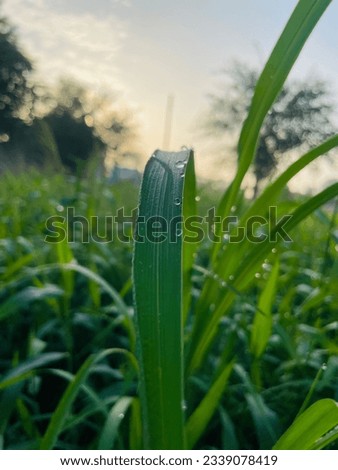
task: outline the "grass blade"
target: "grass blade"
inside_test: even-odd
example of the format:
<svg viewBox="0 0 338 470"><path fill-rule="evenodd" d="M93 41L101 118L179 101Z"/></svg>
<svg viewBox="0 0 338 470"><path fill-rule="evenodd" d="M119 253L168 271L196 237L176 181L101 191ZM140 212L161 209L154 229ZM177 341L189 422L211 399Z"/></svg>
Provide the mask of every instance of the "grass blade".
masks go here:
<svg viewBox="0 0 338 470"><path fill-rule="evenodd" d="M279 271L279 261L277 259L266 284L261 294L258 305L258 309L255 315L252 330L250 346L251 352L256 359L259 359L265 350L266 346L271 335L272 327L272 306L275 295Z"/></svg>
<svg viewBox="0 0 338 470"><path fill-rule="evenodd" d="M50 353L44 353L36 357L27 360L19 365L4 377L2 379L0 383L0 391L30 377L35 373L38 368L44 367L50 365L51 363L59 361L67 356L65 353L52 352Z"/></svg>
<svg viewBox="0 0 338 470"><path fill-rule="evenodd" d="M146 166L140 193L139 216L137 226L138 237L135 242L133 269L134 293L137 327L139 335L139 351L141 375L140 387L144 434L144 444L146 449L181 449L185 448L184 439L183 414L183 339L182 290L183 278L182 239L183 231L180 225L183 215L184 175L192 169L192 163L186 165L193 155L190 149L175 153L156 151ZM149 222L160 224L162 229L156 233L149 230ZM166 232L159 242L160 232Z"/></svg>
<svg viewBox="0 0 338 470"><path fill-rule="evenodd" d="M132 397L122 397L115 403L110 412L105 423L99 439L98 446L98 450L109 450L114 448L115 441L118 436L118 432L119 426L124 417L126 412L130 405L132 401Z"/></svg>
<svg viewBox="0 0 338 470"><path fill-rule="evenodd" d="M111 354L126 354L127 356L131 356L129 352L119 349L107 349L89 357L80 368L66 389L56 409L53 414L50 422L40 444L40 450L50 450L55 446L57 439L62 430L69 413L72 405L78 393L85 382L89 374L91 369L95 364Z"/></svg>
<svg viewBox="0 0 338 470"><path fill-rule="evenodd" d="M188 449L192 449L201 437L214 414L219 404L233 367L233 362L225 367L222 372L211 387L209 391L190 417L186 425L187 447Z"/></svg>
<svg viewBox="0 0 338 470"><path fill-rule="evenodd" d="M320 18L332 0L300 0L293 12L285 28L275 46L258 80L247 119L242 128L238 146L238 171L229 189L225 194L221 204L222 212L218 215L227 216L237 197L238 192L244 177L255 155L261 127L268 112L280 92L285 81L304 45ZM220 246L215 245L215 254Z"/></svg>
<svg viewBox="0 0 338 470"><path fill-rule="evenodd" d="M274 446L273 450L310 450L316 448L316 443L328 432L338 425L338 404L334 401L330 399L322 399L315 403L297 418L294 422L280 438Z"/></svg>
<svg viewBox="0 0 338 470"><path fill-rule="evenodd" d="M268 238L262 243L258 245L254 245L248 253L237 266L232 284L233 290L228 290L227 294L221 296L218 294L216 307L212 315L206 318L199 315L199 321L195 323L193 334L192 334L188 368L190 373L200 367L210 346L215 336L220 319L226 312L231 305L236 295L234 291L241 292L252 283L256 271L261 265L265 257L270 253L272 248L277 245L277 241L272 242L279 229L278 223L271 231ZM302 204L291 214L292 216L284 225L285 232L289 233L303 220L321 206L338 195L338 183L335 183L309 199Z"/></svg>

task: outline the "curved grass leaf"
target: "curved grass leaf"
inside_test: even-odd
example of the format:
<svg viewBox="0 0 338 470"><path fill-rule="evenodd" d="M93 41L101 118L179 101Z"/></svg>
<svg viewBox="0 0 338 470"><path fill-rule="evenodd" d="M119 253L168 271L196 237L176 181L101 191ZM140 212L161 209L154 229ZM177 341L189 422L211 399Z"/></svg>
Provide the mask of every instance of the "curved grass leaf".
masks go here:
<svg viewBox="0 0 338 470"><path fill-rule="evenodd" d="M13 369L6 375L2 379L0 383L0 391L30 377L35 373L38 368L45 367L66 357L68 355L64 353L52 352L50 353L44 353L36 357L30 359L22 363Z"/></svg>
<svg viewBox="0 0 338 470"><path fill-rule="evenodd" d="M253 280L256 272L260 267L264 259L278 243L276 236L280 228L280 224L277 223L272 229L267 239L259 245L255 244L248 253L237 266L232 283L232 289L229 289L225 295L218 295L214 301L216 307L213 313L206 318L200 315L195 323L191 341L190 354L188 358L188 370L190 373L200 367L210 346L217 332L218 325L221 318L226 312L231 305L236 295L235 291L240 292L247 288ZM283 227L288 234L303 220L321 206L338 195L338 183L335 183L298 206L286 223L283 222Z"/></svg>
<svg viewBox="0 0 338 470"><path fill-rule="evenodd" d="M40 444L40 450L50 450L55 446L58 436L62 431L72 405L81 388L85 382L89 374L92 367L98 362L112 354L125 354L130 357L132 355L127 351L115 348L113 349L107 349L89 357L80 368L66 389L56 409L53 414L49 424Z"/></svg>
<svg viewBox="0 0 338 470"><path fill-rule="evenodd" d="M98 444L98 450L109 450L114 448L114 443L118 436L119 425L124 418L127 411L132 401L132 397L122 397L116 402L109 413L100 436Z"/></svg>
<svg viewBox="0 0 338 470"><path fill-rule="evenodd" d="M330 399L322 399L315 403L298 417L288 429L280 438L274 446L273 450L305 450L318 449L318 441L326 445L325 435L338 425L338 404L334 401ZM330 442L337 437L337 432L330 436Z"/></svg>
<svg viewBox="0 0 338 470"><path fill-rule="evenodd" d="M187 447L188 449L192 449L196 444L204 432L219 405L221 398L231 373L233 367L233 363L230 363L224 368L222 372L213 384L208 392L188 420L186 425Z"/></svg>
<svg viewBox="0 0 338 470"><path fill-rule="evenodd" d="M266 346L271 335L272 327L272 307L275 295L279 271L279 262L277 258L268 280L263 290L259 299L257 311L254 318L251 336L250 347L251 352L256 359L259 359L265 350Z"/></svg>
<svg viewBox="0 0 338 470"><path fill-rule="evenodd" d="M310 34L332 0L300 0L293 12L285 28L275 46L258 80L247 118L243 125L238 144L238 171L232 183L224 195L218 210L218 215L227 216L237 197L240 186L247 171L253 160L256 151L260 130L267 113L278 96L286 79ZM220 246L214 245L214 256Z"/></svg>
<svg viewBox="0 0 338 470"><path fill-rule="evenodd" d="M240 219L239 226L244 226L249 218L253 216L266 216L269 208L277 203L278 198L289 181L314 160L327 153L338 146L338 135L335 135L323 143L309 151L292 164L270 184L265 189L261 194L249 207ZM220 251L218 258L214 258L214 272L222 271L223 274L231 274L237 264L237 260L247 249L248 241L244 240L242 244L229 244L224 251ZM203 292L204 296L211 297L210 286L206 285Z"/></svg>
<svg viewBox="0 0 338 470"><path fill-rule="evenodd" d="M183 235L182 221L183 217L184 181L188 173L193 170L193 153L189 149L175 153L156 151L147 164L143 178L140 194L139 216L136 228L136 236L133 265L134 295L136 310L136 318L139 337L139 353L141 374L140 389L143 418L144 444L146 449L181 449L185 448L184 439L183 414L182 406L183 400L183 317L182 312L183 274L183 259L182 255Z"/></svg>

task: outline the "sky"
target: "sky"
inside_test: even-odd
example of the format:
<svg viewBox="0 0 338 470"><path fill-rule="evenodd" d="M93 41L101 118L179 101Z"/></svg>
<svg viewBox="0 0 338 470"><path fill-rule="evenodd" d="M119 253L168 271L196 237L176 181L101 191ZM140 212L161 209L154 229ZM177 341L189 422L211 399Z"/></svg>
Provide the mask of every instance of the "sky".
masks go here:
<svg viewBox="0 0 338 470"><path fill-rule="evenodd" d="M202 139L199 126L207 106L207 94L216 90L221 80L220 71L236 59L257 67L262 67L297 2L291 0L94 0L2 0L2 10L16 27L20 44L27 55L33 60L37 77L46 83L54 84L63 76L72 77L99 92L107 90L119 98L121 105L130 107L137 123L144 155L150 155L154 149L162 147L163 141L165 112L168 95L174 95L173 118L170 149L175 150L185 145L194 147L197 155L197 166L201 175L219 177L227 173L226 165L216 165L207 143ZM329 80L333 92L337 97L338 87L338 2L334 1L325 13L306 45L291 74L295 78L314 76ZM311 185L315 186L330 176L328 168L323 163L321 173Z"/></svg>

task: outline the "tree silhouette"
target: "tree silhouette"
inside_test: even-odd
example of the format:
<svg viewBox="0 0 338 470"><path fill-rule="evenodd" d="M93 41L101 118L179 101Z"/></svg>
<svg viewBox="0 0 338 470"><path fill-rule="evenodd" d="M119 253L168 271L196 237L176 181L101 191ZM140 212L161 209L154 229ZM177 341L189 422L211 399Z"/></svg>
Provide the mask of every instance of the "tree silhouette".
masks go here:
<svg viewBox="0 0 338 470"><path fill-rule="evenodd" d="M10 140L12 134L17 127L22 122L22 118L29 115L33 100L33 92L28 82L28 76L33 67L30 62L22 53L18 47L16 38L13 29L4 17L0 17L0 142L6 142Z"/></svg>
<svg viewBox="0 0 338 470"><path fill-rule="evenodd" d="M261 132L253 167L255 179L254 196L257 194L261 181L270 175L276 167L281 154L299 148L305 150L327 138L334 133L334 126L331 118L333 110L326 83L316 80L309 80L302 82L291 82L284 87L265 120ZM227 73L229 80L225 92L208 96L210 100L206 126L209 131L230 135L236 134L247 114L258 77L258 71L237 62Z"/></svg>
<svg viewBox="0 0 338 470"><path fill-rule="evenodd" d="M63 78L52 100L57 103L44 118L53 133L61 160L64 166L74 173L80 163L81 167L93 156L100 158L102 163L107 155L116 161L120 161L126 156L133 156L132 147L134 136L131 123L121 110L115 110L112 106L113 96L94 93L73 80Z"/></svg>

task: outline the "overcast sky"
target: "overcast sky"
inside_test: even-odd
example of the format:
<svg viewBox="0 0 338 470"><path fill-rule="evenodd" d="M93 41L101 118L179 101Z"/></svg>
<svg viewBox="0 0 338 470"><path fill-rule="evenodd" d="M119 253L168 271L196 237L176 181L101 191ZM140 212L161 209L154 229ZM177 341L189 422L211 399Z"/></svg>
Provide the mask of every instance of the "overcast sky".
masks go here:
<svg viewBox="0 0 338 470"><path fill-rule="evenodd" d="M206 94L215 90L220 78L217 73L235 58L257 66L263 65L288 18L297 2L293 0L67 0L3 0L3 10L17 28L20 43L31 58L40 77L46 82L56 82L60 76L71 76L99 90L118 90L121 101L131 106L139 124L145 153L150 154L154 149L162 146L165 108L168 94L173 94L175 98L171 148L177 149L184 145L194 145L199 156L199 167L204 168L207 164L205 147L196 135L196 129L199 118L206 106ZM314 74L331 82L335 94L338 89L338 2L333 2L321 20L304 49L292 73L293 77L306 77Z"/></svg>

